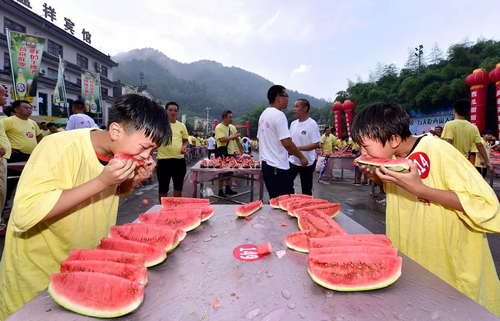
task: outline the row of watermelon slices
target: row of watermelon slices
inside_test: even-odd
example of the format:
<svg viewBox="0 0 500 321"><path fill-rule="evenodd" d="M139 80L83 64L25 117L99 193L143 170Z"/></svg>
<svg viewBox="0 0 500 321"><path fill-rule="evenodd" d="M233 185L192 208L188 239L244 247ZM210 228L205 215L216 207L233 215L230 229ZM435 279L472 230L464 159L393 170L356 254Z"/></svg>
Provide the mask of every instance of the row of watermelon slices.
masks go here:
<svg viewBox="0 0 500 321"><path fill-rule="evenodd" d="M139 214L139 223L132 223L111 227L108 237L103 238L96 249L80 249L72 250L66 260L61 263L60 273L51 275L48 292L56 302L67 309L80 314L97 317L118 317L131 312L138 308L144 300L144 287L148 282L147 269L164 261L167 256L167 252L174 250L186 236L186 232L191 231L214 214L214 209L210 204L208 199L172 198L162 198L162 210L152 213Z"/></svg>
<svg viewBox="0 0 500 321"><path fill-rule="evenodd" d="M314 199L310 195L292 194L278 197L270 200L270 205L275 208L279 208L286 211L290 215L296 217L300 231L285 236L286 246L293 250L308 253L308 273L315 282L326 288L339 291L357 291L377 289L385 287L395 282L401 276L402 258L397 255L397 249L392 247L392 243L385 235L369 234L354 234L348 235L340 225L333 220L340 210L340 204L330 203L324 200Z"/></svg>

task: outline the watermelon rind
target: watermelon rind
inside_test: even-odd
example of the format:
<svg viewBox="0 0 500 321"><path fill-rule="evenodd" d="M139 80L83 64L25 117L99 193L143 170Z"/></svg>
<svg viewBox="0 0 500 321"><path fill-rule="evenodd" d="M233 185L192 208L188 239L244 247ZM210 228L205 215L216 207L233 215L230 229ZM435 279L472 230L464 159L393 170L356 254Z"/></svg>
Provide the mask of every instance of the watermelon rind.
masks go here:
<svg viewBox="0 0 500 321"><path fill-rule="evenodd" d="M373 172L383 164L386 169L396 172L409 172L409 166L407 161L405 158L393 159L368 158L360 156L357 160L357 164L362 165L369 167Z"/></svg>
<svg viewBox="0 0 500 321"><path fill-rule="evenodd" d="M308 253L309 251L309 244L308 246L309 241L308 232L310 231L299 231L286 235L285 236L285 243L287 247L295 251L304 253Z"/></svg>
<svg viewBox="0 0 500 321"><path fill-rule="evenodd" d="M238 206L235 214L240 217L246 217L251 215L256 212L262 208L263 202L260 200L258 200L253 202L246 204Z"/></svg>
<svg viewBox="0 0 500 321"><path fill-rule="evenodd" d="M48 290L49 295L53 298L56 303L69 310L83 315L102 318L113 318L125 315L135 310L142 304L144 297L144 285L115 276L101 273L83 272L76 272L65 274L55 274L51 275ZM77 289L79 293L69 293L68 289L73 290ZM110 305L115 302L120 302L121 306L115 305ZM90 302L95 306L90 306L84 302Z"/></svg>
<svg viewBox="0 0 500 321"><path fill-rule="evenodd" d="M389 286L398 280L401 275L402 257L391 255L374 255L363 253L359 254L351 253L330 254L331 261L319 261L314 258L308 259L308 272L314 282L326 288L337 291L363 291L379 289ZM329 277L334 279L328 279Z"/></svg>

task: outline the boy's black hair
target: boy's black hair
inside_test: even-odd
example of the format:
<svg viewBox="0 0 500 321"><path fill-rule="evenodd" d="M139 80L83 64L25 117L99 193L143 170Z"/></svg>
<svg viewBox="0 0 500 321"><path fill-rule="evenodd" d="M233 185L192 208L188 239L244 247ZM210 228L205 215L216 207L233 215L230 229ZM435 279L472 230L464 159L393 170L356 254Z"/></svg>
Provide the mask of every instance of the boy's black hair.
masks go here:
<svg viewBox="0 0 500 321"><path fill-rule="evenodd" d="M6 106L8 107L4 107L4 114L8 117L10 117L13 113L14 115L14 110L12 106Z"/></svg>
<svg viewBox="0 0 500 321"><path fill-rule="evenodd" d="M488 129L484 129L481 133L481 136L486 135L492 135L494 134L492 130Z"/></svg>
<svg viewBox="0 0 500 321"><path fill-rule="evenodd" d="M85 106L83 102L79 100L76 100L72 102L72 107L74 107L78 110L84 110L85 108Z"/></svg>
<svg viewBox="0 0 500 321"><path fill-rule="evenodd" d="M27 100L15 100L12 104L12 108L14 109L21 106L22 103L25 103L31 105Z"/></svg>
<svg viewBox="0 0 500 321"><path fill-rule="evenodd" d="M224 110L222 113L222 119L224 119L230 114L232 114L232 111L230 110Z"/></svg>
<svg viewBox="0 0 500 321"><path fill-rule="evenodd" d="M284 86L280 85L274 85L270 87L269 91L268 89L267 97L270 105L274 103L277 96L282 95L284 90L286 90L286 88Z"/></svg>
<svg viewBox="0 0 500 321"><path fill-rule="evenodd" d="M46 124L48 125L47 126L48 128L53 126L56 127L58 127L54 124L56 123L50 122Z"/></svg>
<svg viewBox="0 0 500 321"><path fill-rule="evenodd" d="M166 109L169 107L167 106L174 105L178 108L176 109L179 110L179 106L176 102L170 101L172 102L167 102L165 106L165 110Z"/></svg>
<svg viewBox="0 0 500 321"><path fill-rule="evenodd" d="M363 146L362 138L367 138L381 142L383 146L395 135L400 136L403 141L412 135L409 128L411 119L408 113L401 107L394 103L377 102L367 106L359 113L354 117L351 129L351 133L353 141L360 146Z"/></svg>
<svg viewBox="0 0 500 321"><path fill-rule="evenodd" d="M170 144L172 137L171 127L167 115L164 110L159 104L152 100L143 96L136 94L129 94L118 97L113 104L108 113L108 120L107 129L114 122L121 124L129 135L135 131L139 131L144 132L145 136L149 138L158 145L166 145Z"/></svg>
<svg viewBox="0 0 500 321"><path fill-rule="evenodd" d="M453 105L453 107L457 114L465 117L470 110L470 104L469 100L465 99L458 99Z"/></svg>
<svg viewBox="0 0 500 321"><path fill-rule="evenodd" d="M310 104L308 100L303 98L300 98L296 100L301 102L299 103L304 107L306 107L306 112L308 113L310 109Z"/></svg>

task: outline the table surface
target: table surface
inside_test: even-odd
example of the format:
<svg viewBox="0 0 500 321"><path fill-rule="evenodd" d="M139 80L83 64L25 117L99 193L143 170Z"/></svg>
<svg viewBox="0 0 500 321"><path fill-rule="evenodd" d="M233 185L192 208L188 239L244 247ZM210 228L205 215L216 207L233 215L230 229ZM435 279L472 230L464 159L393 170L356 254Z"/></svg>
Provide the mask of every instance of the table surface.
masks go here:
<svg viewBox="0 0 500 321"><path fill-rule="evenodd" d="M307 255L289 250L280 260L274 251L287 249L284 240L284 235L297 231L296 219L289 217L286 213L266 205L252 216L252 221L235 217L236 205L215 205L215 216L190 233L174 252L169 253L166 261L159 265L148 269L149 282L146 287L144 303L135 311L121 318L125 320L280 320L485 320L498 320L494 315L403 255L402 277L395 283L384 289L362 292L336 292L323 288L312 281L307 272ZM83 320L88 318L66 310L55 303L45 290L12 316L9 320ZM259 244L269 242L273 245L273 253L256 262L242 262L234 259L232 252L235 247L244 244ZM341 212L335 219L348 233L371 233ZM222 305L215 310L212 305L216 297ZM158 211L159 206L153 206L150 211ZM288 223L286 227L280 225L284 222Z"/></svg>

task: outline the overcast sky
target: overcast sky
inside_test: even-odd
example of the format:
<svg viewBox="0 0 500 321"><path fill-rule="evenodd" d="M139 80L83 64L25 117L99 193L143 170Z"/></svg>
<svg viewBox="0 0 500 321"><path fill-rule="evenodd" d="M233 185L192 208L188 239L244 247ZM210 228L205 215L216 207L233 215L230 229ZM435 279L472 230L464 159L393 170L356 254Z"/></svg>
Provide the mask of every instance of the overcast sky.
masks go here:
<svg viewBox="0 0 500 321"><path fill-rule="evenodd" d="M334 100L336 92L347 89L347 78L356 81L358 76L367 81L370 70L375 70L377 63L387 64L394 63L399 68L403 67L411 50L416 46L423 44L426 55L436 42L445 54L449 46L467 39L474 42L480 37L500 41L500 0L469 1L449 0L432 0L410 1L406 0L350 1L324 0L319 1L279 0L240 0L179 0L175 1L157 0L88 0L79 2L63 0L31 0L32 10L42 16L44 2L56 9L58 19L54 23L60 27L64 26L64 17L71 19L76 25L75 36L81 38L81 31L83 27L92 34L92 46L112 55L137 48L150 47L161 51L171 58L186 63L204 59L217 61L226 66L235 66L253 72L288 88L320 98Z"/></svg>

